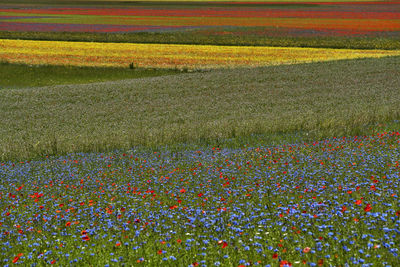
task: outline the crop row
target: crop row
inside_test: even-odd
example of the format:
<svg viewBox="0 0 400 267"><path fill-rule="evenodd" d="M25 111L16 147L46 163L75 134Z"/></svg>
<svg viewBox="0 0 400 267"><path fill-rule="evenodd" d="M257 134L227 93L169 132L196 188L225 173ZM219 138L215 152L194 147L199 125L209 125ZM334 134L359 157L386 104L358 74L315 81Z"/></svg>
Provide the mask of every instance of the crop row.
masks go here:
<svg viewBox="0 0 400 267"><path fill-rule="evenodd" d="M349 36L370 34L374 33L400 31L400 2L373 2L356 4L332 3L328 5L322 3L294 6L288 3L276 6L269 4L259 4L255 7L240 4L225 6L181 7L160 5L149 7L138 4L129 6L125 8L113 7L96 8L92 7L60 6L55 7L49 6L36 7L28 6L11 6L0 8L0 20L2 24L0 30L23 31L60 31L121 32L186 30L193 27L200 28L226 27L226 31L230 32L229 27L245 26L250 27L277 28L308 31L316 31L315 36L326 30L335 35L344 33Z"/></svg>
<svg viewBox="0 0 400 267"><path fill-rule="evenodd" d="M172 19L175 17L204 17L217 18L222 17L231 18L235 17L252 18L323 18L346 19L352 19L356 18L363 19L381 19L385 20L396 19L400 19L400 13L393 10L393 5L387 5L387 10L381 9L366 9L365 5L361 6L357 8L352 8L340 9L336 6L328 8L307 8L287 9L267 8L216 8L210 9L160 8L145 8L141 7L131 8L94 8L88 7L84 8L80 7L56 8L32 8L28 9L10 8L0 8L2 14L8 13L10 15L24 15L34 16L39 13L43 16L52 15L77 15L114 16L130 16L135 17L139 16L156 17L169 17ZM385 8L385 2L381 5Z"/></svg>
<svg viewBox="0 0 400 267"><path fill-rule="evenodd" d="M49 24L49 32L52 24L65 24L70 25L70 31L74 31L75 25L96 25L100 24L111 25L115 27L115 32L134 31L136 28L125 28L122 26L156 26L161 28L180 27L206 27L225 26L278 27L308 30L346 30L371 32L392 31L400 31L400 19L352 18L339 19L330 17L325 18L303 17L224 17L209 17L207 20L202 17L181 17L173 16L169 17L159 16L118 16L96 15L66 15L60 16L56 15L36 16L26 15L20 17L11 12L3 13L2 14L1 21L11 25L25 25L27 31L29 28L29 24ZM143 30L139 28L136 31Z"/></svg>
<svg viewBox="0 0 400 267"><path fill-rule="evenodd" d="M368 57L379 57L399 55L400 51L380 50L357 50L335 49L296 48L229 46L185 45L159 44L96 43L90 42L33 41L24 40L0 40L0 59L15 63L62 65L97 66L127 66L132 63L136 66L142 67L163 68L186 67L192 69L205 69L223 67L246 66L258 66L301 63L307 62Z"/></svg>
<svg viewBox="0 0 400 267"><path fill-rule="evenodd" d="M158 27L143 26L142 28L148 32L117 33L111 32L116 28L111 25L78 25L75 29L80 29L92 32L65 32L71 26L64 24L54 24L50 27L55 31L47 32L50 26L46 24L40 24L28 25L36 31L17 31L20 30L26 30L27 24L23 24L7 25L7 23L2 23L8 31L0 32L0 39L38 40L55 41L66 41L122 43L146 43L169 44L223 45L236 46L263 46L286 47L300 47L362 49L382 49L389 50L400 49L400 35L395 32L389 32L383 33L373 36L367 36L351 37L345 35L354 35L355 31L310 31L307 33L302 30L285 29L281 28L274 29L270 28L268 29L256 27L240 27L226 31L225 28L202 29L187 31L175 31L163 31ZM138 30L137 26L132 26ZM126 28L131 26L123 26Z"/></svg>

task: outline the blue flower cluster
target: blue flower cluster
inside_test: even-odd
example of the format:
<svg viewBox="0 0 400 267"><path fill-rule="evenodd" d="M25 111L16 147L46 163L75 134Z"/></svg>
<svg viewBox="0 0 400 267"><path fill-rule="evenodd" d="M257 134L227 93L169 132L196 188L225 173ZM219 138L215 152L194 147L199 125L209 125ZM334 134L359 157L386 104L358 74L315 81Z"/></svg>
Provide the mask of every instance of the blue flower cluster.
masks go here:
<svg viewBox="0 0 400 267"><path fill-rule="evenodd" d="M391 132L370 136L331 139L310 143L287 144L283 146L234 149L206 148L195 151L170 151L164 148L157 152L130 151L109 153L73 154L63 157L45 159L40 161L0 163L0 259L2 265L14 264L31 265L53 264L68 265L83 264L100 265L127 264L197 266L219 266L282 265L304 264L312 266L333 265L369 265L380 264L395 266L400 262L400 178L400 133Z"/></svg>

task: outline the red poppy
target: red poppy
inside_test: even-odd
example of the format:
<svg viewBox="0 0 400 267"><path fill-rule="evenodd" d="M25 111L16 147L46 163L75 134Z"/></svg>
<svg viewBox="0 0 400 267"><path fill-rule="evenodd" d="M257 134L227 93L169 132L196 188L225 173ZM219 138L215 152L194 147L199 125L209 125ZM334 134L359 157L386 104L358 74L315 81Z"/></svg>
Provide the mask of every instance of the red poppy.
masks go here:
<svg viewBox="0 0 400 267"><path fill-rule="evenodd" d="M91 239L86 235L82 237L82 240L84 241L88 241Z"/></svg>
<svg viewBox="0 0 400 267"><path fill-rule="evenodd" d="M365 208L364 209L365 212L369 212L372 208L370 204L367 204Z"/></svg>
<svg viewBox="0 0 400 267"><path fill-rule="evenodd" d="M16 257L15 256L12 262L14 263L18 262L19 258L23 255L23 253L19 253Z"/></svg>
<svg viewBox="0 0 400 267"><path fill-rule="evenodd" d="M64 225L67 227L69 227L71 224L71 222L68 222Z"/></svg>
<svg viewBox="0 0 400 267"><path fill-rule="evenodd" d="M293 265L289 262L285 260L284 260L280 262L280 267L287 266L291 266Z"/></svg>
<svg viewBox="0 0 400 267"><path fill-rule="evenodd" d="M370 188L370 190L376 191L376 186L374 185L373 184Z"/></svg>
<svg viewBox="0 0 400 267"><path fill-rule="evenodd" d="M362 200L358 200L356 201L355 202L356 205L361 205L362 204Z"/></svg>
<svg viewBox="0 0 400 267"><path fill-rule="evenodd" d="M180 191L180 193L185 193L186 191L183 187Z"/></svg>
<svg viewBox="0 0 400 267"><path fill-rule="evenodd" d="M274 253L272 257L274 259L278 258L278 254L276 253Z"/></svg>

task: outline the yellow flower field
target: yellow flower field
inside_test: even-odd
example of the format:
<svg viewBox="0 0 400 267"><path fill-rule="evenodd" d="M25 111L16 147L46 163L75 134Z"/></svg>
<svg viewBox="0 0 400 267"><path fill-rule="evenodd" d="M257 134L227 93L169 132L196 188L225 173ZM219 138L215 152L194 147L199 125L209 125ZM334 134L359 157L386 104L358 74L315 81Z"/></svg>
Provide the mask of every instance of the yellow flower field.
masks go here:
<svg viewBox="0 0 400 267"><path fill-rule="evenodd" d="M370 57L379 57L400 55L400 50L362 50L340 49L309 48L273 47L230 46L192 45L158 44L107 43L80 42L44 41L18 40L5 40L0 40L0 60L5 60L12 63L67 65L90 66L120 66L127 67L131 62L140 67L163 68L180 68L199 69L226 68L240 66L259 66L302 63L307 62Z"/></svg>

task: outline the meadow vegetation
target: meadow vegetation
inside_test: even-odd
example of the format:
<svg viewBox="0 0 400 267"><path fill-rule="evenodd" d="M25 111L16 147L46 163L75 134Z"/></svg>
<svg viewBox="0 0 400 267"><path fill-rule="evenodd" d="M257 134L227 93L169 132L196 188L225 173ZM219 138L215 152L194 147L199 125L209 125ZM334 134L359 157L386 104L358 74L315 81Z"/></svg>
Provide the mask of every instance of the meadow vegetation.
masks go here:
<svg viewBox="0 0 400 267"><path fill-rule="evenodd" d="M320 2L276 2L272 3L242 2L159 2L145 1L141 2L117 1L67 1L41 1L32 5L31 0L22 0L18 5L3 4L6 8L0 9L0 38L9 39L114 42L186 44L276 46L370 49L399 49L399 15L398 10L400 2L376 2L372 4L354 2L350 3Z"/></svg>
<svg viewBox="0 0 400 267"><path fill-rule="evenodd" d="M138 145L151 146L196 142L203 143L226 138L238 138L258 134L306 132L314 138L361 134L377 123L392 122L399 119L400 101L398 90L400 83L399 56L377 59L363 59L256 68L223 70L201 73L190 73L177 75L81 85L68 85L34 88L3 90L0 100L0 111L3 115L0 120L0 160L31 158L47 154L60 154L79 151L102 151L119 148L127 148Z"/></svg>
<svg viewBox="0 0 400 267"><path fill-rule="evenodd" d="M251 67L287 64L295 64L309 62L318 62L342 59L367 58L375 58L400 55L400 50L366 50L344 49L315 48L281 47L228 46L185 45L169 44L114 43L47 41L17 40L0 40L0 44L3 48L0 52L0 58L13 63L22 63L35 65L42 64L115 67L125 67L129 65L131 69L136 67L147 68L175 68L195 70L203 70L220 68Z"/></svg>
<svg viewBox="0 0 400 267"><path fill-rule="evenodd" d="M320 0L266 3L250 2L181 1L169 2L104 0L57 0L0 0L0 70L0 265L42 266L46 265L65 266L239 266L397 266L400 258L400 67L399 2L348 3ZM192 72L189 68L206 61L219 64L217 69ZM108 65L112 62L122 67L77 67L72 64ZM257 67L254 61L263 57L264 63L281 65ZM342 59L334 61L282 65L326 59ZM137 66L163 67L145 69ZM337 50L316 48L342 48Z"/></svg>
<svg viewBox="0 0 400 267"><path fill-rule="evenodd" d="M296 36L270 36L266 37L261 35L236 35L234 30L230 28L225 35L217 34L218 29L207 32L207 34L192 30L183 32L147 32L125 33L99 33L91 32L87 33L75 32L20 32L0 31L0 39L42 40L51 41L95 42L126 43L183 44L210 45L239 46L262 46L285 47L303 47L326 48L365 49L382 49L389 50L400 49L400 35L356 36L349 37L343 36L312 36L308 37ZM236 30L247 31L256 30L258 29L241 27Z"/></svg>
<svg viewBox="0 0 400 267"><path fill-rule="evenodd" d="M169 69L144 69L138 68L132 69L128 68L128 64L125 68L99 67L58 66L54 65L40 65L12 64L4 61L0 63L0 72L3 76L0 80L0 89L21 88L32 87L49 86L63 84L80 84L98 82L140 78L176 74L180 72L179 70Z"/></svg>
<svg viewBox="0 0 400 267"><path fill-rule="evenodd" d="M80 153L28 162L8 162L0 164L0 188L6 192L0 204L2 215L0 219L1 238L0 261L5 265L15 263L22 265L82 265L107 266L111 265L178 266L308 266L373 265L396 266L399 255L399 228L400 224L399 185L400 132L389 132L368 136L334 138L306 143L299 141L278 146L244 147L236 149L209 147L193 150L173 151L166 149L144 153L135 149L105 153Z"/></svg>

